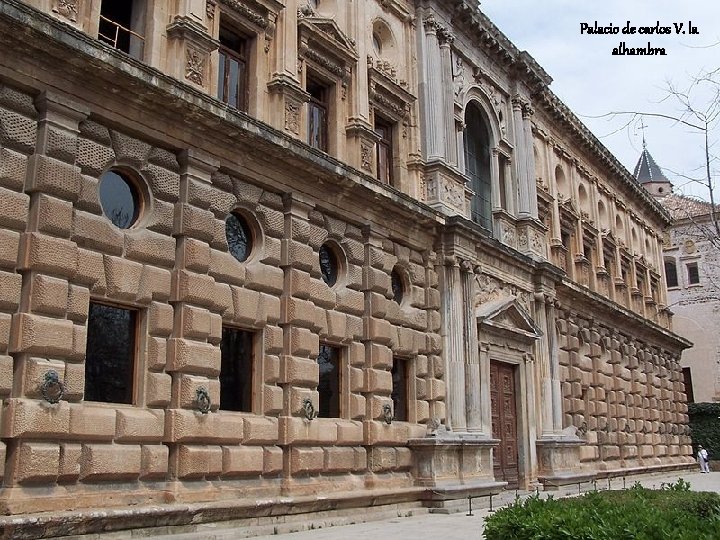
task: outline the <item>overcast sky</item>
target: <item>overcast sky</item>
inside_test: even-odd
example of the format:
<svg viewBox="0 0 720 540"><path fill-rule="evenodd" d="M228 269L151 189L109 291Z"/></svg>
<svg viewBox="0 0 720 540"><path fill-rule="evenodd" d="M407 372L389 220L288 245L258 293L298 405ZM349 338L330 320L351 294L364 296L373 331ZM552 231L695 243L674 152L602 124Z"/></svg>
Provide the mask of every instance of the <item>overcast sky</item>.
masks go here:
<svg viewBox="0 0 720 540"><path fill-rule="evenodd" d="M695 74L720 68L720 45L712 46L720 41L720 0L487 0L482 0L480 8L519 49L528 51L553 78L552 89L632 173L642 148L642 133L638 121L628 128L621 129L631 118L626 116L611 121L589 117L616 111L646 111L677 115L681 107L672 100L660 101L667 96L667 80L685 89ZM649 151L675 186L674 191L707 198L707 190L677 175L704 176L704 158L703 135L670 121L644 117L645 135ZM600 26L617 25L621 32L628 20L633 27L672 27L671 35L581 35L581 22L593 26L596 20ZM628 47L646 47L649 40L652 47L665 47L667 56L612 56L612 51L623 40ZM673 23L682 23L685 34L676 34ZM699 35L689 35L689 22L698 29ZM720 155L720 141L712 150Z"/></svg>

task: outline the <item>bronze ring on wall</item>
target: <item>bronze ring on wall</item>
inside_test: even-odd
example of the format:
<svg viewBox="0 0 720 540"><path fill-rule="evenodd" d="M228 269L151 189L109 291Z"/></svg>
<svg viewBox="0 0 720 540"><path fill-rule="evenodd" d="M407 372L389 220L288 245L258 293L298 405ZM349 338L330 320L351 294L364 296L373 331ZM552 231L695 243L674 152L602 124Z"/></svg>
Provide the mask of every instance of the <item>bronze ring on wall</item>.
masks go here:
<svg viewBox="0 0 720 540"><path fill-rule="evenodd" d="M391 424L394 418L394 416L392 413L392 409L390 405L389 404L385 404L382 408L383 416L385 422L389 425Z"/></svg>
<svg viewBox="0 0 720 540"><path fill-rule="evenodd" d="M62 381L60 381L57 371L53 370L48 370L44 375L44 379L40 386L40 390L43 397L48 403L55 404L61 400L65 393L65 386Z"/></svg>

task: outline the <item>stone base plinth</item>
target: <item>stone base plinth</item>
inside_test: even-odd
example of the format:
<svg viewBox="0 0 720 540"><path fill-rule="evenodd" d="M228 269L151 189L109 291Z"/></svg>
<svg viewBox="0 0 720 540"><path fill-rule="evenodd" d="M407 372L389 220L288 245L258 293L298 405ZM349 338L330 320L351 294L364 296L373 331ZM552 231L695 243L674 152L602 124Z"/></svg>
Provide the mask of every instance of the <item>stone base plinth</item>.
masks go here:
<svg viewBox="0 0 720 540"><path fill-rule="evenodd" d="M428 487L422 495L423 504L438 511L451 506L456 500L499 494L508 483L495 481L493 473L492 450L499 444L498 440L476 435L462 434L409 440L408 445L413 452L415 465L414 472L416 485Z"/></svg>
<svg viewBox="0 0 720 540"><path fill-rule="evenodd" d="M560 486L588 481L593 479L594 475L582 470L580 464L580 448L585 442L577 437L541 438L536 443L538 462L538 481L542 483L546 489L556 489Z"/></svg>
<svg viewBox="0 0 720 540"><path fill-rule="evenodd" d="M448 435L440 437L431 437L419 439L409 439L408 444L414 455L414 475L416 485L432 487L481 484L487 482L494 482L492 459L492 449L498 445L500 441L481 436L467 435L459 435L453 436Z"/></svg>

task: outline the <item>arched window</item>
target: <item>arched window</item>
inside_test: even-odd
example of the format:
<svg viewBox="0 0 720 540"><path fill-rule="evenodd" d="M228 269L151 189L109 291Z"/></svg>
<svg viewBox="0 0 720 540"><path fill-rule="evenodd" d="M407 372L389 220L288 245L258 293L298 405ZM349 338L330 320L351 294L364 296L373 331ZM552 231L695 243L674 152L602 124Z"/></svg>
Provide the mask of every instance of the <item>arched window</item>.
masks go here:
<svg viewBox="0 0 720 540"><path fill-rule="evenodd" d="M467 107L465 117L466 128L464 140L465 144L465 155L466 173L470 179L470 186L474 193L471 203L471 220L492 231L491 174L490 133L482 112L476 104L471 103Z"/></svg>

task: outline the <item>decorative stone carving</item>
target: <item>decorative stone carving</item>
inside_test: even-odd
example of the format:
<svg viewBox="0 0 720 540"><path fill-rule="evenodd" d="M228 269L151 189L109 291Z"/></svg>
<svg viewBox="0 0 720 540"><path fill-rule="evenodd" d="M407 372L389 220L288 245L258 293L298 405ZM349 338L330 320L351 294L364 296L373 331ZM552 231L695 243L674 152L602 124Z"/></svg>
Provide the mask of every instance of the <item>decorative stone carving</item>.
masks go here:
<svg viewBox="0 0 720 540"><path fill-rule="evenodd" d="M215 10L217 5L217 1L215 0L206 0L206 15L208 19L209 20L213 20L215 15Z"/></svg>
<svg viewBox="0 0 720 540"><path fill-rule="evenodd" d="M361 145L361 168L369 173L373 173L373 147L368 144L364 142Z"/></svg>
<svg viewBox="0 0 720 540"><path fill-rule="evenodd" d="M52 12L60 15L68 20L72 22L77 22L78 4L78 0L54 0L53 3Z"/></svg>
<svg viewBox="0 0 720 540"><path fill-rule="evenodd" d="M299 134L301 103L292 99L286 99L285 106L285 129L297 135Z"/></svg>
<svg viewBox="0 0 720 540"><path fill-rule="evenodd" d="M204 77L206 58L204 54L189 47L186 50L185 78L190 81L200 86L204 86Z"/></svg>
<svg viewBox="0 0 720 540"><path fill-rule="evenodd" d="M453 76L454 94L457 101L462 94L465 86L464 66L464 62L460 56L454 55Z"/></svg>

